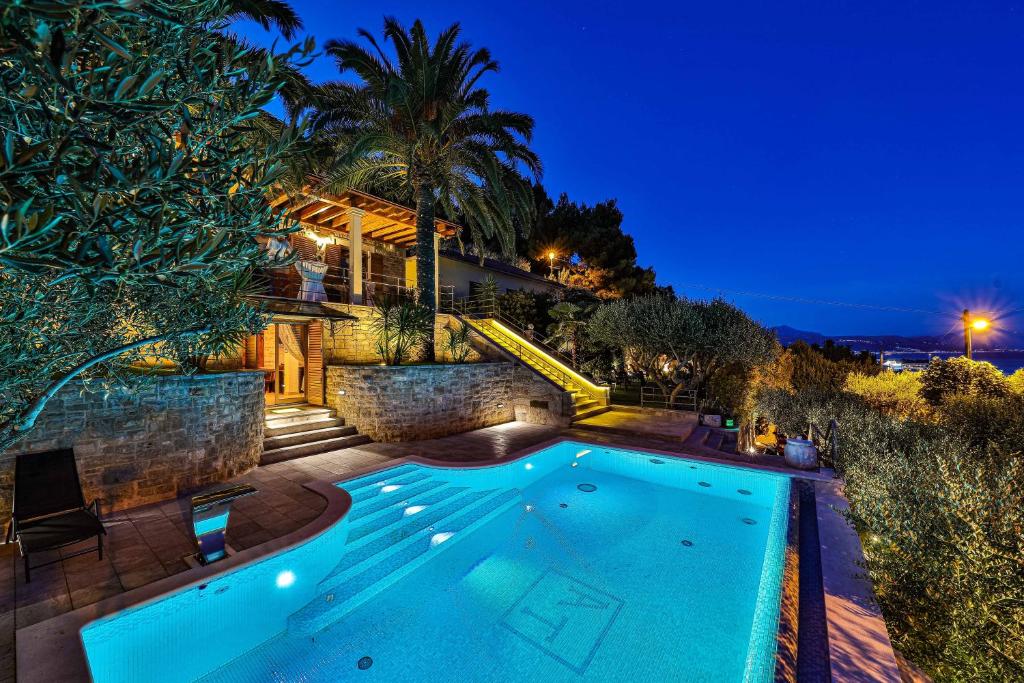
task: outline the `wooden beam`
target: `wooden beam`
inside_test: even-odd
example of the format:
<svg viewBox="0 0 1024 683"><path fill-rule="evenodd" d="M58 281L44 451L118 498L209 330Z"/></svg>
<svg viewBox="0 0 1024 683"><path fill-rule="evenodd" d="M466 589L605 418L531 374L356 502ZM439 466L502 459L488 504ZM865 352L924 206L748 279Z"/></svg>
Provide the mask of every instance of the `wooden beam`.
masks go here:
<svg viewBox="0 0 1024 683"><path fill-rule="evenodd" d="M329 204L321 202L318 200L312 205L302 210L299 215L299 221L306 220L330 208Z"/></svg>

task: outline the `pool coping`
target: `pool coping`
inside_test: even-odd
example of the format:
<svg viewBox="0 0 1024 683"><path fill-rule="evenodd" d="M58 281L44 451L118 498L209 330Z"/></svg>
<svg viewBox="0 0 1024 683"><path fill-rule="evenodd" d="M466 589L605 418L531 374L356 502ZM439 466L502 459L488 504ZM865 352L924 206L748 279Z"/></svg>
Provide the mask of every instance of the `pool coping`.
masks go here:
<svg viewBox="0 0 1024 683"><path fill-rule="evenodd" d="M237 553L215 564L176 574L21 629L16 630L16 679L19 683L92 682L80 631L91 622L124 610L157 601L169 595L303 544L321 534L345 517L351 507L351 496L336 484L410 463L441 469L481 469L513 462L560 443L568 442L583 443L597 447L633 451L692 460L725 467L761 471L797 479L832 480L826 473L798 472L777 467L641 446L607 444L589 441L584 437L560 435L521 449L498 461L448 462L412 455L357 469L336 480L309 482L303 486L325 498L328 506L316 519L295 531ZM787 561L783 576L784 588L789 571L789 534L793 524L790 515L787 533ZM780 611L780 629L783 621Z"/></svg>

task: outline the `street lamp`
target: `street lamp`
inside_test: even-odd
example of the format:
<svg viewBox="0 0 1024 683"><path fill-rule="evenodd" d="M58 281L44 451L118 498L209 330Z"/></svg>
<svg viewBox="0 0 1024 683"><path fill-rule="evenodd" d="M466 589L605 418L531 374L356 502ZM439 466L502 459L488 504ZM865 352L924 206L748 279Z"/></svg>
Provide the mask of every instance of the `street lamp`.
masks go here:
<svg viewBox="0 0 1024 683"><path fill-rule="evenodd" d="M972 331L983 331L989 328L990 323L987 319L981 318L974 318L968 309L964 309L963 314L964 335L965 347L965 355L968 360L972 360Z"/></svg>
<svg viewBox="0 0 1024 683"><path fill-rule="evenodd" d="M556 254L552 249L547 254L549 262L549 277L553 277L553 265Z"/></svg>

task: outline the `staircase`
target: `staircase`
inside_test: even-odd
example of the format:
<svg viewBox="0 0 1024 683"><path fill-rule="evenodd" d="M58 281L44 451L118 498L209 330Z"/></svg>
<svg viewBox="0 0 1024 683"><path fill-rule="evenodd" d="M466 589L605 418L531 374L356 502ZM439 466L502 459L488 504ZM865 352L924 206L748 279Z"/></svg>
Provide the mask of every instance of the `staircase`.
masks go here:
<svg viewBox="0 0 1024 683"><path fill-rule="evenodd" d="M343 418L336 417L334 409L303 404L297 405L268 407L265 414L265 426L263 448L260 464L265 465L368 443L372 439L357 432L356 427L346 426Z"/></svg>
<svg viewBox="0 0 1024 683"><path fill-rule="evenodd" d="M309 636L326 627L455 544L469 536L471 532L522 504L521 491L515 488L480 489L456 485L444 479L446 473L410 465L403 465L394 469L373 474L344 484L343 488L352 496L353 506L348 516L349 530L346 545L337 565L319 585L315 599L289 617L288 631Z"/></svg>
<svg viewBox="0 0 1024 683"><path fill-rule="evenodd" d="M735 455L737 447L737 431L698 425L684 442L684 446L697 453L702 450L716 451Z"/></svg>
<svg viewBox="0 0 1024 683"><path fill-rule="evenodd" d="M594 384L542 349L524 338L511 327L493 318L485 317L481 318L465 316L460 318L482 336L491 341L524 364L571 394L574 402L574 421L583 419L608 411L610 402L608 388Z"/></svg>

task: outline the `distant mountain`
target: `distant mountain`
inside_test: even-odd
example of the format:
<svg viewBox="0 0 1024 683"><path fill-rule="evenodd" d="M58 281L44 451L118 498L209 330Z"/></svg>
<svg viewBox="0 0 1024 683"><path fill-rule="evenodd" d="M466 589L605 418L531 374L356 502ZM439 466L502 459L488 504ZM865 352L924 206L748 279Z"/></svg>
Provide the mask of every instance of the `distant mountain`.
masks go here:
<svg viewBox="0 0 1024 683"><path fill-rule="evenodd" d="M784 325L772 328L783 345L788 345L798 340L802 340L809 344L822 344L829 339L840 345L850 346L855 351L867 350L877 352L881 350L890 351L957 351L963 349L963 336L958 332L940 336L860 335L844 335L834 336L808 331L800 330ZM991 339L984 339L985 335L974 335L974 348L978 350L993 350L1024 349L1024 334L1003 332Z"/></svg>

